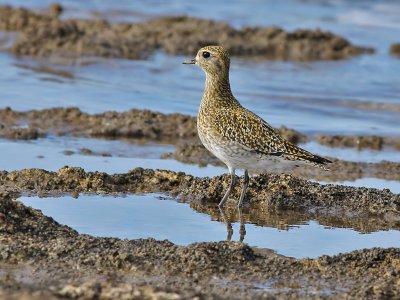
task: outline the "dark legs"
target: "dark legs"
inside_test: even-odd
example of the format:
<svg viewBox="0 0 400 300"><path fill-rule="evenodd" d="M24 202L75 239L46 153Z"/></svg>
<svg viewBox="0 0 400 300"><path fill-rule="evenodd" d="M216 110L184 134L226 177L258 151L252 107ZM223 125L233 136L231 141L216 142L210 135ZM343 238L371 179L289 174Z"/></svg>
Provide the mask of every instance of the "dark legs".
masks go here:
<svg viewBox="0 0 400 300"><path fill-rule="evenodd" d="M233 189L236 182L235 169L229 169L231 176L231 182L224 196L220 202L218 206L223 207ZM243 200L249 183L249 178L248 171L244 169L244 181L243 186L239 200L237 207L241 208L243 204Z"/></svg>

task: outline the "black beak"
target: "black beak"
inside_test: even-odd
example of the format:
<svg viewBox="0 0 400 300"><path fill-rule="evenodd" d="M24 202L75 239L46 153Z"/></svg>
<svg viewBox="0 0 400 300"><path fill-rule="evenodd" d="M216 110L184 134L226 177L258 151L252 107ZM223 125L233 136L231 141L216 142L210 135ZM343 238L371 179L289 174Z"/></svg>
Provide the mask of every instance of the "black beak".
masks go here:
<svg viewBox="0 0 400 300"><path fill-rule="evenodd" d="M195 64L196 62L196 60L194 59L190 60L188 60L183 62L183 64Z"/></svg>

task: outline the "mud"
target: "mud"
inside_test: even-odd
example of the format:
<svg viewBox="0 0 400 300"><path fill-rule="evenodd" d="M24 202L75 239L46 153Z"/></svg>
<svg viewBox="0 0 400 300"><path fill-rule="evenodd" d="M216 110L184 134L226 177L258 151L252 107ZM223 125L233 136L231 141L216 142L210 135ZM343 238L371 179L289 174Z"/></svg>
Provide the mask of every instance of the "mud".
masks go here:
<svg viewBox="0 0 400 300"><path fill-rule="evenodd" d="M134 109L124 112L116 112L110 111L99 114L87 114L76 108L53 108L41 110L34 110L23 112L13 110L8 107L0 110L0 136L2 131L10 131L7 137L17 138L25 136L18 132L21 127L30 132L36 131L39 137L47 134L68 135L91 137L120 138L118 137L168 141L174 144L185 142L198 142L195 117L181 114L166 114L145 110ZM400 137L370 136L319 135L315 138L321 144L332 147L353 147L359 149L368 149L381 150L387 148L400 149ZM276 129L284 138L296 144L305 142L313 138L290 128L283 126ZM197 149L199 145L192 145L192 149ZM12 134L15 127L16 133Z"/></svg>
<svg viewBox="0 0 400 300"><path fill-rule="evenodd" d="M79 151L80 154L87 155L101 156L106 157L110 157L112 156L111 153L104 151L99 152L91 150L92 149L84 148L80 148Z"/></svg>
<svg viewBox="0 0 400 300"><path fill-rule="evenodd" d="M296 175L307 179L315 179L323 181L343 181L354 180L367 177L378 178L389 180L400 180L400 163L384 161L378 163L356 162L340 160L333 158L329 158L333 163L329 165L330 172L311 166L302 166L298 168L294 168L286 169L279 166L275 166L267 171L278 174L283 172ZM178 144L174 152L163 154L161 158L172 158L185 163L198 165L203 167L209 164L216 166L220 166L225 167L225 164L208 151L200 142L195 143L184 143ZM259 173L259 170L252 170L253 173Z"/></svg>
<svg viewBox="0 0 400 300"><path fill-rule="evenodd" d="M120 113L111 111L99 114L90 115L81 111L77 108L55 108L22 112L13 111L11 108L0 109L0 124L5 128L26 125L33 130L59 135L69 135L91 137L101 137L114 138L118 137L142 139L143 138L154 140L186 138L184 139L197 138L197 131L194 117L180 114L170 114L168 115L152 111L135 109Z"/></svg>
<svg viewBox="0 0 400 300"><path fill-rule="evenodd" d="M174 114L166 114L145 110L141 110L135 109L124 112L114 112L110 111L104 113L91 115L83 112L77 108L55 108L22 112L15 111L8 107L4 109L0 109L0 135L2 130L11 132L8 136L16 139L21 135L16 132L13 136L11 128L19 126L28 126L30 130L40 132L41 135L47 134L68 135L91 137L120 138L125 138L146 139L155 141L166 140L173 142L180 140L198 141L197 134L196 121L196 117L176 113ZM294 143L305 142L308 138L303 134L291 129L282 126L276 130L285 138Z"/></svg>
<svg viewBox="0 0 400 300"><path fill-rule="evenodd" d="M14 111L10 108L0 109L0 137L12 139L35 139L49 135L70 135L82 137L111 138L128 138L140 142L163 142L175 145L175 152L162 154L162 158L172 158L182 162L202 166L210 164L217 166L224 166L224 164L203 147L198 138L195 117L179 114L165 114L144 110L132 110L124 112L107 112L93 115L85 113L76 108L56 108L23 112ZM344 181L367 177L371 177L392 180L400 180L400 164L393 162L368 163L343 161L331 158L335 163L330 165L330 172L311 167L305 167L290 169L271 168L269 172L281 173L283 172L296 174L304 178L328 181ZM400 147L400 139L376 136L369 137L343 136L319 136L318 141L328 146L334 147L341 146L354 147L358 149L371 148L377 150ZM306 142L312 138L292 129L282 126L276 129L284 138L296 144ZM80 154L103 156L111 156L113 153L83 149L79 149ZM66 155L75 154L67 151Z"/></svg>
<svg viewBox="0 0 400 300"><path fill-rule="evenodd" d="M49 56L54 55L73 57L88 56L95 56L134 59L146 58L155 51L162 50L170 54L193 55L202 46L213 44L224 45L232 55L240 55L271 59L303 61L314 60L333 60L344 59L357 55L374 52L371 48L355 46L345 39L332 33L319 30L311 30L301 29L291 32L287 32L280 28L274 27L246 27L238 30L225 23L204 19L195 18L187 16L161 17L137 23L110 23L103 19L93 20L61 20L57 18L62 11L62 6L53 5L49 13L43 14L20 8L0 7L0 30L7 31L19 31L20 34L10 50L15 54L20 55Z"/></svg>
<svg viewBox="0 0 400 300"><path fill-rule="evenodd" d="M343 135L335 135L331 136L323 135L317 135L317 140L320 144L331 147L348 147L360 149L366 149L381 150L385 147L393 148L400 150L400 139L398 138L387 137L372 135L374 136L365 136Z"/></svg>
<svg viewBox="0 0 400 300"><path fill-rule="evenodd" d="M356 100L358 101L342 100L339 100L335 101L335 105L347 106L359 109L367 110L372 111L382 111L389 112L393 113L393 112L397 113L400 112L400 105L396 103L371 102L367 101L362 101Z"/></svg>
<svg viewBox="0 0 400 300"><path fill-rule="evenodd" d="M398 57L400 57L400 43L394 43L396 44L392 44L390 48L390 53Z"/></svg>
<svg viewBox="0 0 400 300"><path fill-rule="evenodd" d="M38 139L39 137L43 137L47 134L41 132L38 130L33 128L15 127L4 127L6 126L0 124L0 137L3 138L9 139L26 140L31 140Z"/></svg>
<svg viewBox="0 0 400 300"><path fill-rule="evenodd" d="M329 172L313 167L303 167L288 171L304 178L321 180L322 181L349 181L361 178L378 178L388 180L395 180L400 181L400 163L386 161L382 161L377 163L357 162L347 161L330 158L334 163L329 165L330 170Z"/></svg>
<svg viewBox="0 0 400 300"><path fill-rule="evenodd" d="M94 156L110 157L113 155L109 152L105 151L94 151L90 149L86 148L80 148L77 152L70 150L64 150L63 153L64 155L69 156L73 155L78 153L78 154Z"/></svg>
<svg viewBox="0 0 400 300"><path fill-rule="evenodd" d="M139 168L134 169L128 173L111 175L101 172L85 172L82 168L70 167L63 167L57 173L38 169L27 169L19 171L9 172L4 171L0 172L0 184L2 190L18 193L32 193L41 195L84 192L104 194L162 192L177 196L184 201L188 200L203 203L218 203L222 197L230 181L230 176L226 175L209 178L197 178L181 172L177 173L172 171L154 170ZM349 212L356 214L370 213L390 216L400 213L400 195L393 194L388 189L380 190L368 188L359 188L334 185L322 185L308 181L292 175L261 174L252 178L247 194L246 206L274 209L291 209L300 210L323 209L329 212ZM232 203L238 198L241 187L238 183L232 194Z"/></svg>
<svg viewBox="0 0 400 300"><path fill-rule="evenodd" d="M2 193L0 203L1 220L0 225L0 295L9 299L30 295L37 298L55 299L64 298L97 299L189 299L209 299L213 298L246 299L262 298L269 299L281 298L300 299L355 298L397 298L400 294L400 275L398 267L400 263L400 250L392 248L386 249L376 248L314 259L295 259L277 255L266 249L254 249L239 242L221 242L195 243L188 246L177 246L168 241L157 241L153 239L123 240L112 238L97 238L80 234L68 227L59 224L39 211L25 206L6 193ZM160 177L153 172L154 178Z"/></svg>

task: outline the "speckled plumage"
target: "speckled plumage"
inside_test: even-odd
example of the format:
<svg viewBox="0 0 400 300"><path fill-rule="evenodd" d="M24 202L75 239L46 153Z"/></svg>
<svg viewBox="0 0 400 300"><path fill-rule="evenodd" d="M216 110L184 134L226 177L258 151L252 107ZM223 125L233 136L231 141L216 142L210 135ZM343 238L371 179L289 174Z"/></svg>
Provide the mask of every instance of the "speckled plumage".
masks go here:
<svg viewBox="0 0 400 300"><path fill-rule="evenodd" d="M252 112L243 107L233 95L230 88L229 77L229 70L230 60L228 52L222 46L208 46L199 50L196 59L188 63L199 65L206 73L205 89L199 110L197 124L199 136L204 146L227 165L232 176L232 183L220 204L222 206L227 199L235 181L235 169L244 169L246 178L248 169L266 169L272 163L277 162L281 163L290 162L295 164L302 162L325 168L324 165L330 161L302 149L283 139L268 123ZM245 185L239 202L241 206L247 184L245 179Z"/></svg>

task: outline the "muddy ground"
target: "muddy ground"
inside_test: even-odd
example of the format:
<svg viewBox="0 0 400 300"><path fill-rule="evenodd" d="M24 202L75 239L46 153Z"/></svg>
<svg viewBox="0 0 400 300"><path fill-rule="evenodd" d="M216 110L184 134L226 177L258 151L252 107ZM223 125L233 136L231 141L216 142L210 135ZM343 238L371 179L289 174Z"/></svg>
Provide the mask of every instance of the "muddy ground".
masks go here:
<svg viewBox="0 0 400 300"><path fill-rule="evenodd" d="M280 256L267 249L254 249L244 244L236 242L198 243L184 247L175 245L168 241L157 241L152 239L126 240L93 237L79 234L15 200L21 193L45 196L69 193L76 197L83 192L107 194L159 192L178 197L182 201L189 201L192 208L227 222L227 240L230 234L229 224L238 218L235 210L228 208L224 217L215 207L231 180L228 175L211 178L197 178L183 173L137 168L126 174L109 175L101 172L86 172L80 168L65 167L56 172L33 169L11 172L0 171L0 297L11 299L31 298L44 299L76 298L89 299L182 299L193 298L264 299L287 298L311 299L376 297L397 298L400 294L399 249L376 249L356 251L331 257L325 256L315 259L296 259ZM282 228L282 215L287 224L295 224L313 218L325 226L350 227L361 232L400 229L400 197L387 190L321 185L290 175L263 174L252 178L247 195L240 234L244 238L246 222ZM191 141L192 148L187 145L176 150L187 149L189 158L214 160L198 143L194 116L168 115L147 111L133 110L121 113L111 112L95 115L88 115L74 108L68 109L57 108L39 111L17 112L10 109L0 110L1 132L16 132L14 138L35 138L49 134L120 138L125 137L156 141L166 139L178 143ZM303 142L310 137L282 127L280 132L294 142ZM397 165L381 162L383 174L399 174ZM234 205L240 190L239 184L233 192L229 205ZM343 162L339 162L332 173L344 172ZM356 166L349 164L349 174L360 174ZM80 153L101 155L83 148ZM365 168L373 168L366 163Z"/></svg>
<svg viewBox="0 0 400 300"><path fill-rule="evenodd" d="M148 140L162 141L160 140L192 139L197 137L197 131L194 117L180 114L164 114L147 110L141 110L135 109L120 113L111 111L99 114L95 114L91 115L83 112L77 108L55 108L40 110L33 110L25 112L18 112L8 108L0 109L0 126L4 126L0 131L0 135L11 138L13 134L5 135L4 130L16 130L15 139L24 135L19 131L26 131L26 138L33 136L31 132L37 132L37 135L55 134L56 135L68 135L90 137L150 139Z"/></svg>
<svg viewBox="0 0 400 300"><path fill-rule="evenodd" d="M334 135L330 136L326 135L318 135L316 138L319 143L326 146L333 147L344 147L355 148L359 150L364 149L380 150L384 147L391 147L400 150L400 139L398 138L377 136L376 135L368 136L342 135Z"/></svg>
<svg viewBox="0 0 400 300"><path fill-rule="evenodd" d="M198 141L197 136L196 117L177 113L167 114L146 110L133 109L123 112L110 111L98 114L90 114L83 112L78 108L54 108L21 112L9 108L0 109L0 136L12 139L35 139L48 134L81 136L85 137L124 138L146 139L153 141L169 141L173 143L189 141L190 143ZM400 149L400 137L340 135L328 135L308 136L293 129L282 126L276 129L284 138L295 144L304 143L315 138L321 144L331 147L350 147L360 149L367 149L380 150L387 148Z"/></svg>
<svg viewBox="0 0 400 300"><path fill-rule="evenodd" d="M93 115L85 113L76 108L57 108L19 112L6 107L0 110L0 137L12 139L35 139L49 135L69 135L85 137L110 138L128 138L132 141L147 142L161 142L176 145L176 150L171 153L163 153L162 158L172 158L182 162L204 166L208 164L219 166L225 165L206 150L197 137L196 118L192 116L177 114L165 114L144 110L131 110L124 112L107 112ZM400 180L400 163L383 161L378 163L352 162L331 158L334 163L330 165L331 172L312 167L305 167L290 169L272 168L268 171L277 173L286 172L295 174L304 178L331 181L338 181L353 180L365 177L371 177L392 180ZM296 144L315 139L325 145L333 147L354 147L358 149L370 149L379 150L400 147L400 140L393 137L371 136L344 136L340 135L330 136L325 135L316 137L308 136L290 128L282 126L276 129L284 138ZM94 151L90 149L84 149L79 153L90 155L112 156L112 153ZM67 151L65 155L71 155L73 152Z"/></svg>
<svg viewBox="0 0 400 300"><path fill-rule="evenodd" d="M400 57L400 43L394 43L396 44L392 44L390 48L390 53L396 56Z"/></svg>
<svg viewBox="0 0 400 300"><path fill-rule="evenodd" d="M194 178L182 173L138 169L126 174L110 175L103 173L87 173L78 168L63 168L57 173L40 170L27 170L0 174L0 180L3 191L0 197L0 295L9 299L32 295L38 299L45 297L49 299L68 298L103 299L186 299L190 298L205 299L217 298L242 299L262 298L267 299L284 298L315 299L340 298L397 298L400 294L400 250L376 248L314 259L295 259L277 255L267 249L255 249L238 242L221 242L197 243L184 247L175 245L168 241L157 241L153 239L123 240L111 238L96 238L81 234L14 200L19 192L39 194L67 192L78 193L84 191L103 193L160 191L193 200L190 204L207 211L204 201L214 203L220 198L229 178L224 176L207 179ZM322 186L287 175L264 175L252 179L248 195L256 207L275 210L291 208L313 212L317 209L324 209L328 217L330 209L346 211L357 214L383 215L394 224L400 220L400 196L389 192L363 188L350 188L334 186ZM236 189L233 197L239 197Z"/></svg>
<svg viewBox="0 0 400 300"><path fill-rule="evenodd" d="M54 193L76 193L83 192L106 193L131 193L164 192L176 196L183 200L195 201L201 203L218 203L227 187L230 181L230 176L226 175L209 178L199 178L180 172L136 168L128 173L111 175L101 172L85 172L82 168L74 167L64 167L57 172L53 172L37 169L29 169L10 172L0 171L0 186L2 190L23 193L31 193L43 195ZM390 216L400 213L400 195L392 193L388 190L349 187L336 185L323 185L305 180L295 176L286 174L262 174L252 178L247 195L248 200L246 206L274 209L322 209L333 212L348 212L354 214L370 213ZM237 199L241 188L239 183L232 193L232 197Z"/></svg>
<svg viewBox="0 0 400 300"><path fill-rule="evenodd" d="M161 192L187 202L195 209L227 222L229 240L229 224L239 218L243 223L240 235L245 235L245 222L280 228L284 211L286 225L313 219L328 226L350 227L362 232L400 228L400 196L384 190L316 184L292 175L261 174L251 179L243 214L238 216L235 209L228 208L223 216L216 207L229 183L229 175L210 178L197 178L183 173L137 168L128 173L111 175L99 172L86 172L80 168L65 167L56 172L33 169L12 172L0 171L0 298L9 299L209 299L213 298L242 299L262 299L400 298L400 250L376 248L314 259L295 259L278 255L267 249L256 249L239 242L221 242L197 243L183 247L170 242L151 239L123 240L112 238L97 238L80 234L16 200L21 193L44 196L68 193L77 198L81 192L108 194ZM159 49L171 54L193 55L199 47L208 44L223 44L234 55L247 55L267 59L300 60L336 60L374 51L369 48L355 46L341 37L318 30L299 30L287 32L279 28L244 28L237 30L224 23L184 16L158 18L138 23L110 23L104 20L59 20L63 7L55 3L47 13L9 7L0 7L0 30L18 33L9 50L17 55L80 57L84 55L135 59L147 57ZM69 135L86 137L119 138L171 143L177 146L177 151L164 156L196 164L219 164L198 142L195 117L178 114L167 115L145 110L136 110L89 115L75 108L57 108L35 111L17 112L7 108L0 111L0 137L14 139L36 139L50 135ZM348 180L367 176L399 180L400 164L388 162L374 164L345 162L335 160L330 173L308 168L296 172L304 177L331 180ZM285 138L297 144L315 138L322 144L332 147L346 147L375 149L400 148L399 139L375 136L328 136L310 137L291 129L283 127L277 129ZM233 206L241 188L238 183L228 204ZM112 155L84 148L79 152L89 155Z"/></svg>
<svg viewBox="0 0 400 300"><path fill-rule="evenodd" d="M31 10L6 6L0 6L0 30L20 32L11 48L12 53L19 55L80 57L81 56L94 56L135 59L146 58L155 51L162 50L170 54L177 54L194 55L200 47L212 44L224 45L232 55L244 55L268 59L294 60L298 61L319 60L335 60L347 58L365 53L372 53L373 49L365 47L355 46L345 39L332 33L319 30L311 30L301 29L291 32L287 32L277 27L247 27L238 30L225 23L186 16L160 17L138 23L110 23L104 19L92 20L62 20L58 18L62 10L61 6L53 5L47 13L35 12Z"/></svg>

